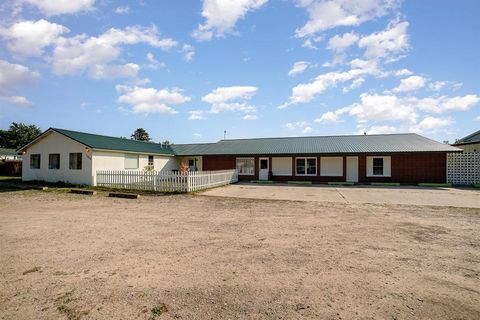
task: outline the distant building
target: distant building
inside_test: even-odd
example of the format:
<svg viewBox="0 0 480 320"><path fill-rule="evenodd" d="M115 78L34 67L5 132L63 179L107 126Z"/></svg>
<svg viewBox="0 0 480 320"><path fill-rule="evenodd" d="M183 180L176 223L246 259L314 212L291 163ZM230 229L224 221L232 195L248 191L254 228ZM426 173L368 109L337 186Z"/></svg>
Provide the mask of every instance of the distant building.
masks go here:
<svg viewBox="0 0 480 320"><path fill-rule="evenodd" d="M15 149L4 148L0 148L0 161L11 161L18 160L18 161L22 160L22 156L17 154L17 153Z"/></svg>
<svg viewBox="0 0 480 320"><path fill-rule="evenodd" d="M479 130L463 138L458 140L453 144L452 145L456 147L464 150L464 152L480 152L480 130Z"/></svg>

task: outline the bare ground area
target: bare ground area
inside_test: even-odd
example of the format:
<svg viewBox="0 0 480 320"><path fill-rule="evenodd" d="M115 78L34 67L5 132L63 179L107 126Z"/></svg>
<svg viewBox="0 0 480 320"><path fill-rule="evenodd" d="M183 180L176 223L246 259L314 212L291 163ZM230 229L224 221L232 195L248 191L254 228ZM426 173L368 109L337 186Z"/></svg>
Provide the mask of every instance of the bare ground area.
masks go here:
<svg viewBox="0 0 480 320"><path fill-rule="evenodd" d="M0 319L349 319L480 319L480 209L467 208L346 203L279 201L180 195L143 197L138 200L115 199L98 196L91 197L54 192L21 191L0 193Z"/></svg>

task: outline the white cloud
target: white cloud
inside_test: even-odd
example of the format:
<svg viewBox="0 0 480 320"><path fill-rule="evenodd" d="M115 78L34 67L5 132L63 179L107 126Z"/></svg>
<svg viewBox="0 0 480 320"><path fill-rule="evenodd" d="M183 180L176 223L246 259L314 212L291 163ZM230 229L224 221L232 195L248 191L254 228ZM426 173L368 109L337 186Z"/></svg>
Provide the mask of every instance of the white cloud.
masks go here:
<svg viewBox="0 0 480 320"><path fill-rule="evenodd" d="M256 107L247 103L257 92L258 88L251 86L233 86L229 87L220 87L214 90L208 94L202 97L202 101L211 104L210 113L218 113L228 111L238 111L246 113L256 113Z"/></svg>
<svg viewBox="0 0 480 320"><path fill-rule="evenodd" d="M143 113L147 114L151 113L174 114L178 112L170 106L177 105L183 104L191 100L189 97L183 95L183 90L178 88L166 89L162 89L158 90L154 88L135 87L131 87L123 85L117 85L115 90L122 95L118 98L118 102L131 105L133 113Z"/></svg>
<svg viewBox="0 0 480 320"><path fill-rule="evenodd" d="M346 87L345 86L342 90L343 93L347 93L351 91L352 90L359 88L365 81L365 79L363 78L358 78L354 80L353 80L350 86Z"/></svg>
<svg viewBox="0 0 480 320"><path fill-rule="evenodd" d="M93 66L89 69L89 76L95 79L106 79L125 78L129 78L136 77L140 69L139 65L133 63L129 63L124 65L105 65L97 64Z"/></svg>
<svg viewBox="0 0 480 320"><path fill-rule="evenodd" d="M409 76L413 74L413 72L407 69L399 69L401 70L397 70L393 72L393 76L394 75L398 77L405 76Z"/></svg>
<svg viewBox="0 0 480 320"><path fill-rule="evenodd" d="M447 84L447 82L445 81L436 81L429 84L429 87L431 90L438 91L445 87Z"/></svg>
<svg viewBox="0 0 480 320"><path fill-rule="evenodd" d="M69 32L69 29L61 25L49 22L42 19L37 21L26 21L18 22L7 28L0 27L0 37L7 39L7 48L12 52L24 56L39 56L43 54L44 48L55 43L62 34Z"/></svg>
<svg viewBox="0 0 480 320"><path fill-rule="evenodd" d="M423 111L431 113L442 113L450 111L467 111L480 102L480 97L471 93L470 95L450 97L446 96L434 97L429 97L420 99L416 98L407 98L403 101L410 104Z"/></svg>
<svg viewBox="0 0 480 320"><path fill-rule="evenodd" d="M181 49L180 52L183 53L184 59L188 62L192 60L195 54L195 50L193 46L189 44L184 44Z"/></svg>
<svg viewBox="0 0 480 320"><path fill-rule="evenodd" d="M288 101L277 108L282 109L294 104L307 103L313 100L315 96L332 87L336 86L337 84L353 80L367 74L374 74L378 72L376 65L368 63L361 63L359 59L355 64L359 67L348 71L340 72L331 72L319 75L312 82L300 84L296 86L292 89L292 93Z"/></svg>
<svg viewBox="0 0 480 320"><path fill-rule="evenodd" d="M167 67L166 66L163 62L158 61L155 57L151 52L148 52L146 56L146 58L149 62L150 63L146 66L149 68L157 70L156 69Z"/></svg>
<svg viewBox="0 0 480 320"><path fill-rule="evenodd" d="M80 74L86 72L91 75L99 74L94 70L101 66L106 66L118 59L121 53L121 45L131 45L141 43L145 43L158 49L167 50L177 45L177 42L169 38L160 38L156 27L147 28L143 28L136 26L131 26L124 29L118 29L112 28L107 31L98 37L88 37L85 35L80 35L70 38L63 38L58 40L53 55L53 69L56 74ZM119 66L105 67L117 69L122 68ZM130 67L130 71L134 70Z"/></svg>
<svg viewBox="0 0 480 320"><path fill-rule="evenodd" d="M302 73L309 67L309 62L303 61L297 61L299 62L295 62L292 68L288 73L288 75L292 77Z"/></svg>
<svg viewBox="0 0 480 320"><path fill-rule="evenodd" d="M358 46L365 49L365 56L367 59L386 58L398 57L402 53L406 52L409 48L409 39L407 31L409 23L405 21L403 22L395 22L389 25L386 30L370 34L361 38L358 43Z"/></svg>
<svg viewBox="0 0 480 320"><path fill-rule="evenodd" d="M381 95L364 93L360 95L360 102L352 104L349 108L348 112L351 116L356 117L359 122L378 121L392 121L415 124L418 115L413 105L403 103L402 100L393 95Z"/></svg>
<svg viewBox="0 0 480 320"><path fill-rule="evenodd" d="M120 6L115 9L115 13L118 14L122 15L123 14L128 14L130 11L130 7L128 6Z"/></svg>
<svg viewBox="0 0 480 320"><path fill-rule="evenodd" d="M313 43L310 39L307 39L303 42L302 47L314 50L317 50L318 49Z"/></svg>
<svg viewBox="0 0 480 320"><path fill-rule="evenodd" d="M306 121L300 121L296 122L290 122L285 124L285 127L290 130L299 132L303 134L306 134L311 133L314 131L312 127L310 127L309 123Z"/></svg>
<svg viewBox="0 0 480 320"><path fill-rule="evenodd" d="M187 113L189 113L189 117L188 120L198 120L205 119L204 114L203 116L204 112L203 110L192 110Z"/></svg>
<svg viewBox="0 0 480 320"><path fill-rule="evenodd" d="M27 107L32 105L32 103L26 98L22 96L0 96L0 101L4 101L9 104L13 104L15 105Z"/></svg>
<svg viewBox="0 0 480 320"><path fill-rule="evenodd" d="M405 92L414 91L420 89L424 87L427 81L424 77L418 76L410 76L410 77L403 79L401 79L399 86L393 89L394 92Z"/></svg>
<svg viewBox="0 0 480 320"><path fill-rule="evenodd" d="M478 116L474 119L477 121L480 121L480 116Z"/></svg>
<svg viewBox="0 0 480 320"><path fill-rule="evenodd" d="M249 11L253 11L263 6L269 0L238 0L234 1L216 0L203 0L202 15L206 20L205 24L201 24L192 32L192 36L199 41L208 41L212 39L212 37L222 37L227 33L231 33L233 30L238 20L243 18Z"/></svg>
<svg viewBox="0 0 480 320"><path fill-rule="evenodd" d="M258 116L253 114L247 114L241 118L244 120L257 120L258 118Z"/></svg>
<svg viewBox="0 0 480 320"><path fill-rule="evenodd" d="M304 26L296 30L296 36L299 37L311 36L319 32L341 26L356 26L370 20L384 15L398 6L398 1L394 0L366 0L362 1L354 0L296 0L297 6L307 9L309 16L309 20Z"/></svg>
<svg viewBox="0 0 480 320"><path fill-rule="evenodd" d="M441 118L429 116L427 116L420 122L416 125L410 127L408 131L420 133L425 132L433 132L437 131L442 128L450 125L455 122L450 118Z"/></svg>
<svg viewBox="0 0 480 320"><path fill-rule="evenodd" d="M351 46L357 42L359 38L359 36L354 33L346 33L341 36L337 35L336 35L329 40L327 48L338 53L344 52L347 48Z"/></svg>
<svg viewBox="0 0 480 320"><path fill-rule="evenodd" d="M36 7L42 12L48 16L64 14L71 14L78 13L84 11L93 10L96 0L21 0L25 3L27 3Z"/></svg>
<svg viewBox="0 0 480 320"><path fill-rule="evenodd" d="M6 61L0 60L0 98L8 103L17 105L26 106L31 104L28 99L22 96L15 94L18 88L30 85L36 82L39 77L39 73L32 71L27 67L19 64L12 64Z"/></svg>
<svg viewBox="0 0 480 320"><path fill-rule="evenodd" d="M339 117L337 113L329 111L321 115L321 117L314 120L315 122L320 123L328 123L337 122L339 121Z"/></svg>

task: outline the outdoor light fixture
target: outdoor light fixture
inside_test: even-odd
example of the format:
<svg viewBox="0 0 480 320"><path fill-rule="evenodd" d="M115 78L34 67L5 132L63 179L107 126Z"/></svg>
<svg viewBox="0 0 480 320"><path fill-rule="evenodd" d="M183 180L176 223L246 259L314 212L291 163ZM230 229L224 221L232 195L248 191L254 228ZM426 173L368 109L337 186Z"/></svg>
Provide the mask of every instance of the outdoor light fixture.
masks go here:
<svg viewBox="0 0 480 320"><path fill-rule="evenodd" d="M87 147L86 146L85 151L88 153L89 152L89 148Z"/></svg>
<svg viewBox="0 0 480 320"><path fill-rule="evenodd" d="M25 149L22 153L24 156L26 153Z"/></svg>

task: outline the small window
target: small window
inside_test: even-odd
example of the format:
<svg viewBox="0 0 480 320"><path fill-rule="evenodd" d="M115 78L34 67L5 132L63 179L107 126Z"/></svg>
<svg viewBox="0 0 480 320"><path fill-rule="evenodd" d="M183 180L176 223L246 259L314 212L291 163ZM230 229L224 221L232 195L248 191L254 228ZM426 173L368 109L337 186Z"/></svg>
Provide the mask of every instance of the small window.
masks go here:
<svg viewBox="0 0 480 320"><path fill-rule="evenodd" d="M154 166L154 157L153 155L149 155L148 158L148 166Z"/></svg>
<svg viewBox="0 0 480 320"><path fill-rule="evenodd" d="M254 169L255 171L254 164L254 158L237 158L236 161L236 168L239 175L254 175Z"/></svg>
<svg viewBox="0 0 480 320"><path fill-rule="evenodd" d="M303 159L296 159L296 174L299 175L305 175L305 159L301 158Z"/></svg>
<svg viewBox="0 0 480 320"><path fill-rule="evenodd" d="M296 158L296 175L309 175L313 176L317 174L317 158Z"/></svg>
<svg viewBox="0 0 480 320"><path fill-rule="evenodd" d="M125 166L124 164L125 169L138 169L138 155L134 154L125 154Z"/></svg>
<svg viewBox="0 0 480 320"><path fill-rule="evenodd" d="M69 156L69 169L74 170L81 170L82 168L82 153L70 153Z"/></svg>
<svg viewBox="0 0 480 320"><path fill-rule="evenodd" d="M31 154L30 157L30 168L33 169L40 169L41 162L41 158L40 154Z"/></svg>
<svg viewBox="0 0 480 320"><path fill-rule="evenodd" d="M261 159L260 162L260 169L268 169L268 159Z"/></svg>
<svg viewBox="0 0 480 320"><path fill-rule="evenodd" d="M373 175L377 175L382 176L384 175L384 159L382 158L373 158Z"/></svg>
<svg viewBox="0 0 480 320"><path fill-rule="evenodd" d="M49 154L49 169L57 170L60 169L60 154Z"/></svg>

